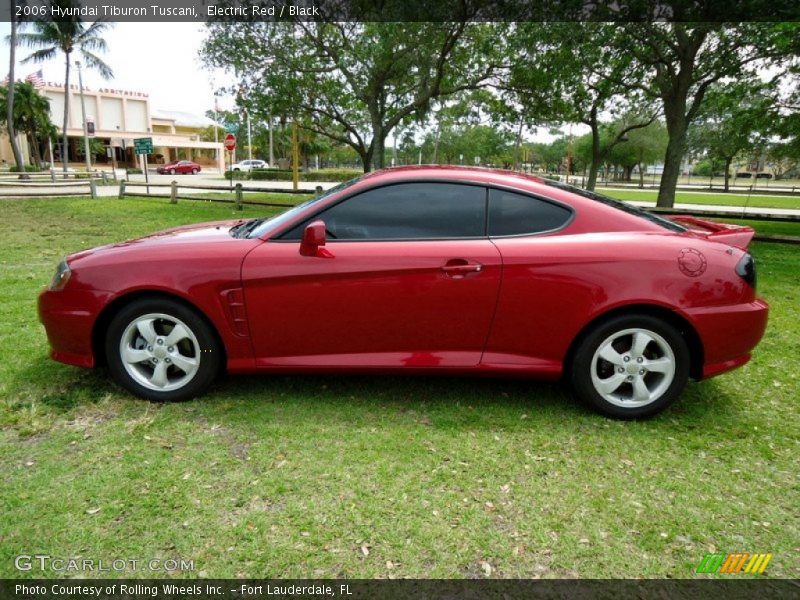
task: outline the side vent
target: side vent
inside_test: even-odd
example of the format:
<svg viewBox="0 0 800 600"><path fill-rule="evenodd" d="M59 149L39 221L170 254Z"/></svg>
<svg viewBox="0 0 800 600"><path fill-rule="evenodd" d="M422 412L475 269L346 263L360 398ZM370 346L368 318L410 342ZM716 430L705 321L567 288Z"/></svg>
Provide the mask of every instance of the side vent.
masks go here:
<svg viewBox="0 0 800 600"><path fill-rule="evenodd" d="M249 337L249 327L247 321L242 288L233 288L221 292L225 312L232 330L237 335L244 337Z"/></svg>

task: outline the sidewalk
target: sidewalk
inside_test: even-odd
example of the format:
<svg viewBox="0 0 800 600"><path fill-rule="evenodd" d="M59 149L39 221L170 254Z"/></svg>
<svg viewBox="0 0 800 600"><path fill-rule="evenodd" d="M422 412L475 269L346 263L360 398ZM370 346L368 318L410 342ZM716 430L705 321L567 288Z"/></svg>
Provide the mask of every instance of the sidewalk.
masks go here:
<svg viewBox="0 0 800 600"><path fill-rule="evenodd" d="M694 204L686 203L676 203L672 210L678 211L682 210L695 213L719 213L730 214L732 218L738 217L767 215L768 216L790 216L800 218L800 209L771 208L759 207L741 207L721 205ZM655 208L654 202L628 201L624 201L630 204L647 209L651 209Z"/></svg>

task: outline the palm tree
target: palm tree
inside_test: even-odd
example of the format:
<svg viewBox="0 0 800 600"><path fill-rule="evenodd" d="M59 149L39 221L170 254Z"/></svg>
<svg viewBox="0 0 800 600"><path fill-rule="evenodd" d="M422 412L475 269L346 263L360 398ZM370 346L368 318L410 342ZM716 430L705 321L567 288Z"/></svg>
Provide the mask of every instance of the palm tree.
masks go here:
<svg viewBox="0 0 800 600"><path fill-rule="evenodd" d="M15 12L15 7L12 3L12 8L10 12L11 29L10 40L10 64L7 87L7 102L6 123L10 142L20 178L27 179L29 178L25 170L25 166L16 136L13 119L14 105L15 71L15 65L16 59L15 54L17 31L17 24Z"/></svg>
<svg viewBox="0 0 800 600"><path fill-rule="evenodd" d="M17 83L14 95L13 114L12 124L15 131L26 136L31 153L31 157L35 165L40 168L42 159L40 149L41 143L46 140L57 138L57 130L50 120L50 104L49 99L38 92L31 83ZM0 88L0 112L6 111L10 97L7 89Z"/></svg>
<svg viewBox="0 0 800 600"><path fill-rule="evenodd" d="M69 115L69 79L72 52L78 51L86 67L96 69L104 79L113 78L113 70L94 52L107 50L106 41L100 36L111 26L108 22L97 21L89 25L76 17L63 21L36 21L32 23L33 32L17 33L18 42L32 48L40 48L21 61L38 63L54 59L60 50L65 56L64 115L62 133L63 142L62 155L64 173L66 174L68 166L68 140L67 131ZM80 4L74 0L52 0L51 4L67 9L77 8Z"/></svg>

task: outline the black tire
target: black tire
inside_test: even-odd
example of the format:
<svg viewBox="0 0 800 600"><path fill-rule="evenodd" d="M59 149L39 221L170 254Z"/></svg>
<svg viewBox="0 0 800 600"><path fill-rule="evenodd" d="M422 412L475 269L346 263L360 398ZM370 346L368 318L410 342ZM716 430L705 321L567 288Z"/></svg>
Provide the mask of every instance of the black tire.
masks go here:
<svg viewBox="0 0 800 600"><path fill-rule="evenodd" d="M105 344L106 359L110 373L117 383L136 396L152 401L165 402L184 401L202 394L214 380L222 363L221 349L215 333L203 317L190 307L171 299L154 297L137 300L123 307L112 319L107 330ZM178 386L173 389L161 390L149 387L145 380L151 369L154 377L156 365L146 360L130 364L128 368L122 359L123 335L128 345L131 338L135 338L135 347L131 343L131 351L144 352L149 347L165 355L160 358L161 362L171 364L160 368L166 369L167 387ZM147 315L162 315L166 317L153 319L153 331L161 340L161 346L150 345L134 324L137 320ZM193 338L183 337L168 348L164 343L168 341L170 325L182 324ZM191 378L176 366L181 360L197 361ZM155 357L149 360L160 361ZM184 384L180 382L188 377Z"/></svg>
<svg viewBox="0 0 800 600"><path fill-rule="evenodd" d="M570 371L572 385L578 397L587 402L604 415L620 419L637 419L650 417L662 411L678 398L685 386L689 375L690 355L685 339L677 329L663 320L649 315L639 314L617 316L598 324L583 337L576 348ZM607 399L595 386L592 370L601 384L614 378L626 378L614 392L609 392L609 397L619 393L620 398ZM671 365L671 381L666 374L645 369L632 373L628 369L635 369L640 356L645 368L649 360L653 361L652 366L665 359ZM612 363L599 356L595 364L595 353L615 336L613 349L627 362ZM641 355L635 352L633 346L634 335L627 330L639 330L646 335L656 334ZM634 384L626 380L642 379L648 388L653 387L652 399L639 401L634 398ZM626 350L628 336L632 342ZM670 350L661 347L665 344ZM627 398L629 390L631 398ZM624 406L628 402L632 406Z"/></svg>

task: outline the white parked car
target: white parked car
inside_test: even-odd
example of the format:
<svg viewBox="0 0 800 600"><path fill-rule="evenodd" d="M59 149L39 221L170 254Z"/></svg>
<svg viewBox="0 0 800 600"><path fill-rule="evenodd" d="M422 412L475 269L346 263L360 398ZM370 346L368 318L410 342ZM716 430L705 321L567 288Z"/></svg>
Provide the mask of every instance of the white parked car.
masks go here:
<svg viewBox="0 0 800 600"><path fill-rule="evenodd" d="M230 167L232 171L246 171L248 172L254 169L264 169L269 168L268 162L261 160L254 159L252 160L244 160L234 164Z"/></svg>

